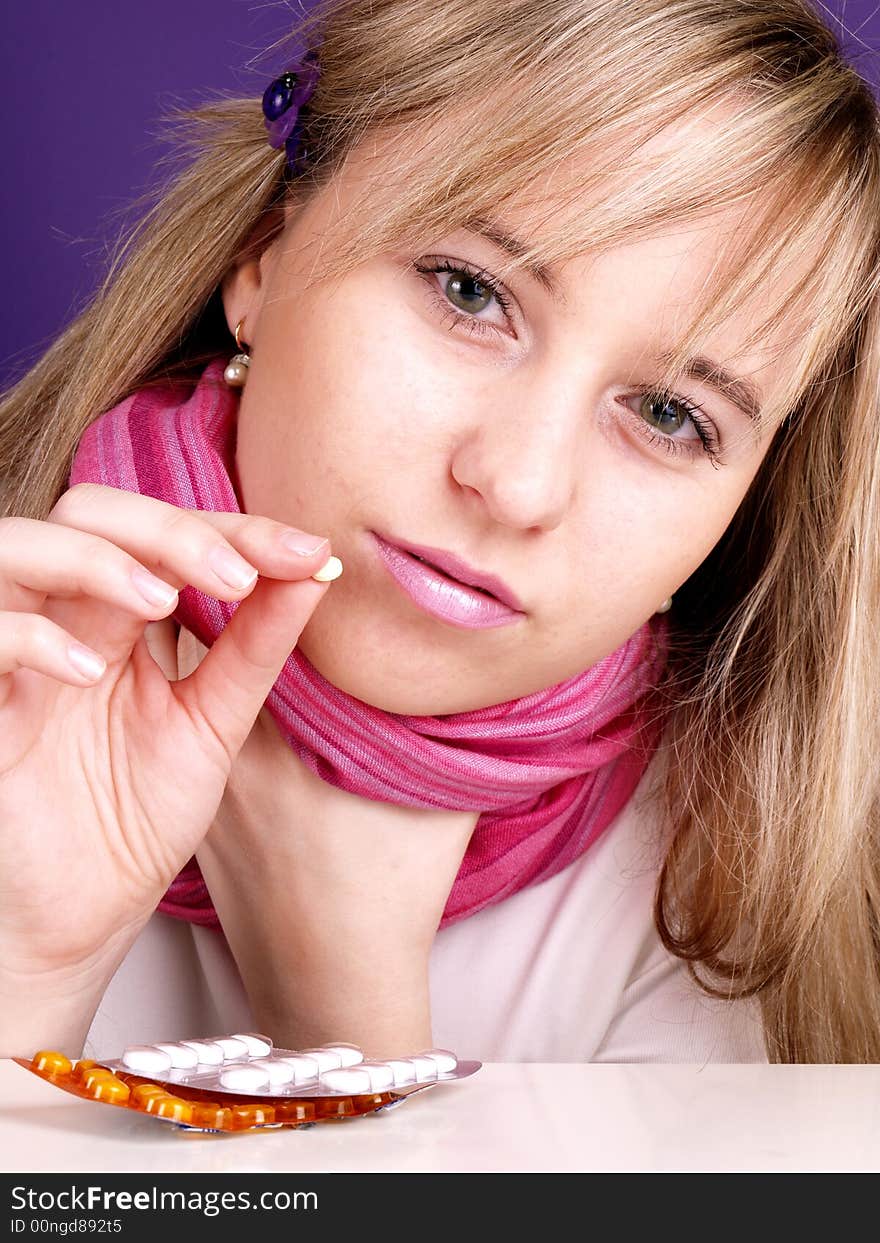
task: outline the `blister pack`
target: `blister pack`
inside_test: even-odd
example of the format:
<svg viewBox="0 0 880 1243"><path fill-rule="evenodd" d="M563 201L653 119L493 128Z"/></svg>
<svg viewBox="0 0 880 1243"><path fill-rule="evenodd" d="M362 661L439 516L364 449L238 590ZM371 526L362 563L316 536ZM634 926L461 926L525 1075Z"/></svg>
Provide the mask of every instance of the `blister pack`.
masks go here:
<svg viewBox="0 0 880 1243"><path fill-rule="evenodd" d="M308 1126L318 1121L362 1116L397 1106L414 1093L442 1082L452 1082L471 1076L482 1064L477 1061L460 1061L450 1050L434 1049L383 1061L368 1060L357 1045L341 1042L303 1050L276 1048L268 1037L255 1033L236 1033L227 1036L128 1046L120 1058L100 1062L84 1059L74 1062L58 1051L40 1051L30 1060L14 1059L33 1073L83 1098L136 1110L189 1131L228 1132Z"/></svg>

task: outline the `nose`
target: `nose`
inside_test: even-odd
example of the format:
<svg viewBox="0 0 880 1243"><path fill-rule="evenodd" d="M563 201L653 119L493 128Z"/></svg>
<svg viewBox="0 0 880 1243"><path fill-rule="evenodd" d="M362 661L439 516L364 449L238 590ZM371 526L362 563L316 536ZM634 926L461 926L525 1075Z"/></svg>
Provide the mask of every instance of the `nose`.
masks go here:
<svg viewBox="0 0 880 1243"><path fill-rule="evenodd" d="M461 488L478 492L494 520L512 527L553 529L563 520L576 495L581 439L585 422L584 388L566 393L558 386L539 392L532 388L527 396L482 407L481 417L461 434L453 454L451 473Z"/></svg>

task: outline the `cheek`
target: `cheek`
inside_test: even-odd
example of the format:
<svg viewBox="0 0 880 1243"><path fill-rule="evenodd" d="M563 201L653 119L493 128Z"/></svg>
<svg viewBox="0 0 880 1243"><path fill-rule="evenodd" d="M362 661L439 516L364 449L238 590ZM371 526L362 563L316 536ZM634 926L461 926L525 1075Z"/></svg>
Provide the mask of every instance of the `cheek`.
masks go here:
<svg viewBox="0 0 880 1243"><path fill-rule="evenodd" d="M715 488L711 496L707 496L704 490L681 489L674 506L666 506L659 512L654 527L653 551L658 562L663 565L662 576L664 581L680 585L698 568L723 536L738 507L741 498L738 488Z"/></svg>
<svg viewBox="0 0 880 1243"><path fill-rule="evenodd" d="M236 455L243 507L249 513L263 513L314 531L336 532L352 509L380 512L420 487L414 471L418 462L424 462L425 440L410 433L413 403L404 387L394 382L389 361L375 357L368 368L363 351L356 360L340 351L338 366L319 350L302 349L300 371L295 375L289 354L281 375L253 367L241 399ZM374 374L383 378L381 383L372 382Z"/></svg>
<svg viewBox="0 0 880 1243"><path fill-rule="evenodd" d="M615 613L623 627L649 614L700 565L724 533L738 504L736 490L725 489L723 497L717 487L711 496L684 478L676 479L659 470L651 481L644 471L631 476L620 468L620 459L607 461L606 470L596 470L586 491L584 509L572 537L568 561L582 570L569 585L571 606L575 612L587 602L594 610L602 600L601 611L613 626ZM605 480L615 478L615 487L607 487Z"/></svg>
<svg viewBox="0 0 880 1243"><path fill-rule="evenodd" d="M461 428L486 415L487 401L485 363L456 348L428 317L412 290L367 265L331 286L316 286L304 293L291 287L267 301L260 316L261 359L255 359L247 387L259 376L259 408L262 425L275 429L276 439L271 451L306 459L310 470L325 471L333 464L356 481L367 468L387 474L447 459ZM397 487L405 486L405 476L400 473Z"/></svg>

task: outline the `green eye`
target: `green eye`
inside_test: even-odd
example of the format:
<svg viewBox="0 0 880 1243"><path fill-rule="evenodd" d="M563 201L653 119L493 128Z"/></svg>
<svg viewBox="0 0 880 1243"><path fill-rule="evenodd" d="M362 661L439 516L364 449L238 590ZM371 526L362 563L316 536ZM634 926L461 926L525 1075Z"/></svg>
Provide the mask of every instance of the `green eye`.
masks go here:
<svg viewBox="0 0 880 1243"><path fill-rule="evenodd" d="M425 279L441 310L451 314L456 325L472 333L501 332L500 327L478 317L493 301L497 302L508 321L512 322L511 308L512 300L503 287L491 274L464 261L430 257L413 266ZM451 278L441 292L434 278L438 272L448 272Z"/></svg>
<svg viewBox="0 0 880 1243"><path fill-rule="evenodd" d="M659 444L668 453L704 454L716 464L720 448L718 436L713 425L703 414L700 408L679 395L661 392L644 385L638 393L639 404L636 416L640 432L652 443ZM672 434L688 422L693 424L699 440L676 437Z"/></svg>
<svg viewBox="0 0 880 1243"><path fill-rule="evenodd" d="M673 397L659 395L643 394L640 405L647 418L657 417L658 421L663 420L671 409L677 408L678 414L672 414L672 426L667 425L657 430L675 431L686 423L692 412L692 408L683 401Z"/></svg>
<svg viewBox="0 0 880 1243"><path fill-rule="evenodd" d="M446 297L452 302L466 312L475 314L485 309L491 302L494 296L492 290L467 273L461 272L452 276L446 284L444 292Z"/></svg>

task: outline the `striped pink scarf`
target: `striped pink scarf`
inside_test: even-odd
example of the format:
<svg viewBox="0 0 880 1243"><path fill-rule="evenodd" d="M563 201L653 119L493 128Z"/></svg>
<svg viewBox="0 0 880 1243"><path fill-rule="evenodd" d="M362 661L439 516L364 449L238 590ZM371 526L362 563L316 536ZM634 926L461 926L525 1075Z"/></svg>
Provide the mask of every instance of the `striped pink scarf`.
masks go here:
<svg viewBox="0 0 880 1243"><path fill-rule="evenodd" d="M440 716L409 716L382 711L334 687L294 648L265 703L295 754L325 781L363 797L407 806L481 812L444 910L441 928L557 873L583 854L628 802L658 744L662 725L653 693L666 659L667 621L657 613L622 645L587 671L546 689L486 708ZM68 485L89 481L148 495L180 507L208 511L241 512L233 482L237 394L223 382L224 359L216 358L205 368L196 386L177 384L139 390L96 419L80 437ZM218 926L217 916L194 858L173 881L158 910L190 922ZM173 618L209 648L237 608L186 585Z"/></svg>

